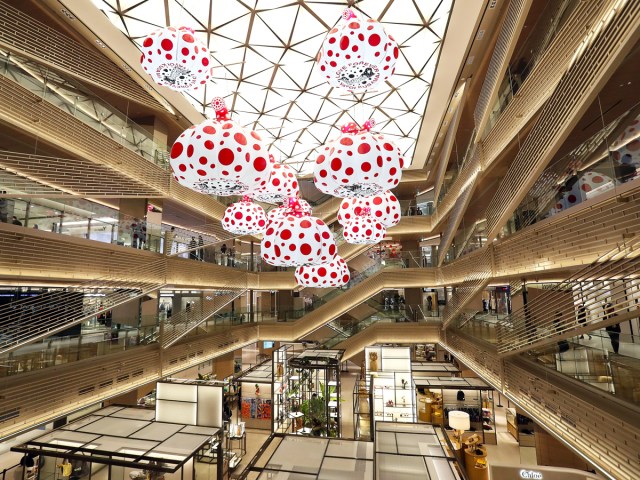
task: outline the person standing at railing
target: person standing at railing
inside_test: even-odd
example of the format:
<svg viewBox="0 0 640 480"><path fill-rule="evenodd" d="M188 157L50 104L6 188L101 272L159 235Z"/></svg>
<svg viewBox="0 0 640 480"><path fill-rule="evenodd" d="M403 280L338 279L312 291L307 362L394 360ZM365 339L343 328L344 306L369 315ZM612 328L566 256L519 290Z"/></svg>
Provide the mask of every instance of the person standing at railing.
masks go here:
<svg viewBox="0 0 640 480"><path fill-rule="evenodd" d="M587 315L586 308L584 304L581 304L578 310L577 321L578 321L579 327L585 327L587 324ZM583 334L578 338L582 339L584 338L584 334ZM588 333L589 340L591 340L592 336Z"/></svg>
<svg viewBox="0 0 640 480"><path fill-rule="evenodd" d="M7 199L5 198L0 198L0 222L4 223L8 223L8 216L9 204ZM0 191L0 195L6 194L6 191L2 190L4 191Z"/></svg>
<svg viewBox="0 0 640 480"><path fill-rule="evenodd" d="M173 244L175 236L175 228L173 225L170 230L165 232L164 247L164 254L169 256L172 252L173 248Z"/></svg>
<svg viewBox="0 0 640 480"><path fill-rule="evenodd" d="M226 243L223 243L220 249L221 253L221 263L219 263L223 266L226 266L227 260L227 253L228 247L227 249Z"/></svg>
<svg viewBox="0 0 640 480"><path fill-rule="evenodd" d="M621 327L619 323L617 323L610 325L606 326L605 329L609 335L613 350L615 354L618 354L619 350ZM612 303L607 303L605 306L605 315L604 319L609 320L617 316L617 315L613 306Z"/></svg>
<svg viewBox="0 0 640 480"><path fill-rule="evenodd" d="M204 261L204 243L203 238L200 234L198 237L198 245L199 247L197 253L198 251L198 258L200 261Z"/></svg>
<svg viewBox="0 0 640 480"><path fill-rule="evenodd" d="M192 236L190 241L189 244L189 258L197 260L198 259L197 244L196 240L194 236Z"/></svg>

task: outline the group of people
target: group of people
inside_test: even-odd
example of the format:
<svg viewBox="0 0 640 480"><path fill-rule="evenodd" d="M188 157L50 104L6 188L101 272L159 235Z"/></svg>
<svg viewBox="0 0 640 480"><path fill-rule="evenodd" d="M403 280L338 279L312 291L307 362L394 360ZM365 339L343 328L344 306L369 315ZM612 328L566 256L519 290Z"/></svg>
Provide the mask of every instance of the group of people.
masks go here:
<svg viewBox="0 0 640 480"><path fill-rule="evenodd" d="M405 309L405 298L401 294L395 293L394 295L384 296L384 310L399 311Z"/></svg>
<svg viewBox="0 0 640 480"><path fill-rule="evenodd" d="M204 241L202 236L198 234L198 238L197 242L195 236L192 236L190 241L188 245L189 251L189 258L195 260L204 261Z"/></svg>

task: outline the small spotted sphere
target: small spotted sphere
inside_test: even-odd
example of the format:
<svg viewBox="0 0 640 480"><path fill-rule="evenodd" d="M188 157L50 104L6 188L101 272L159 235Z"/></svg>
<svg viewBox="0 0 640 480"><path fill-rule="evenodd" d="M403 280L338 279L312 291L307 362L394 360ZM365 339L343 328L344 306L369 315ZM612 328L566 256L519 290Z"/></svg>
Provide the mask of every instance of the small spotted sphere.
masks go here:
<svg viewBox="0 0 640 480"><path fill-rule="evenodd" d="M314 182L317 188L324 193L343 198L366 197L374 195L396 187L400 181L404 164L404 158L399 148L382 134L375 134L365 129L361 131L350 131L344 132L336 139L329 142L321 148L314 167Z"/></svg>
<svg viewBox="0 0 640 480"><path fill-rule="evenodd" d="M295 277L297 284L305 287L328 288L340 287L346 285L350 279L350 273L347 263L340 256L336 256L331 262L325 264L310 266L299 266L295 271Z"/></svg>
<svg viewBox="0 0 640 480"><path fill-rule="evenodd" d="M204 86L211 77L211 61L209 51L203 43L196 39L193 29L186 27L175 28L170 26L153 32L143 40L141 49L142 53L140 61L143 68L153 79L158 84L177 91L195 90Z"/></svg>
<svg viewBox="0 0 640 480"><path fill-rule="evenodd" d="M343 21L334 28L330 30L322 45L317 57L317 62L320 73L331 86L350 91L362 91L373 87L380 82L385 81L391 77L395 70L395 65L399 55L399 48L394 38L387 34L381 24L375 20L358 18L354 12L348 9L343 13Z"/></svg>
<svg viewBox="0 0 640 480"><path fill-rule="evenodd" d="M274 222L278 222L283 220L287 216L288 208L285 204L280 206L272 209L267 213L267 217L268 225ZM306 200L302 199L297 199L300 207L301 212L305 215L312 215L312 208Z"/></svg>
<svg viewBox="0 0 640 480"><path fill-rule="evenodd" d="M399 201L391 191L386 191L379 194L368 197L344 199L338 211L337 218L338 222L343 226L350 221L362 213L368 208L372 217L379 222L386 228L392 227L398 224L401 218L401 209Z"/></svg>
<svg viewBox="0 0 640 480"><path fill-rule="evenodd" d="M208 120L183 132L173 145L170 154L170 164L175 178L179 183L202 193L223 196L240 195L254 189L264 187L269 179L271 166L266 146L258 134L241 126L236 122L229 119L225 108L218 103L222 100L216 99L217 118Z"/></svg>
<svg viewBox="0 0 640 480"><path fill-rule="evenodd" d="M346 242L352 244L375 244L381 241L386 234L386 229L382 224L368 215L362 215L356 217L345 225L343 229L343 235Z"/></svg>
<svg viewBox="0 0 640 480"><path fill-rule="evenodd" d="M290 210L281 221L273 222L269 224L261 242L261 250L262 258L270 265L283 267L309 265L316 265L333 261L338 251L332 233L324 222L316 217L308 216Z"/></svg>
<svg viewBox="0 0 640 480"><path fill-rule="evenodd" d="M266 203L275 204L284 202L290 197L297 197L299 193L299 185L294 171L289 165L276 163L272 165L271 175L266 185L252 192L253 198L258 201Z"/></svg>
<svg viewBox="0 0 640 480"><path fill-rule="evenodd" d="M267 223L266 215L262 207L254 203L248 199L244 199L241 201L230 205L226 210L221 222L224 229L232 234L243 235L255 235L263 233L266 229Z"/></svg>

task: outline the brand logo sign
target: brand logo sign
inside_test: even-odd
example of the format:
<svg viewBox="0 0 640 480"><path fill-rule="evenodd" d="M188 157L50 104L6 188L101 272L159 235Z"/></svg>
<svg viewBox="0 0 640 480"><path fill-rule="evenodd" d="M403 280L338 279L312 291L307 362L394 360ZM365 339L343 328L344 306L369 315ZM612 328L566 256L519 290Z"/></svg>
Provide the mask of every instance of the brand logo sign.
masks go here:
<svg viewBox="0 0 640 480"><path fill-rule="evenodd" d="M520 477L523 479L543 480L543 476L542 473L534 471L524 470L520 470Z"/></svg>

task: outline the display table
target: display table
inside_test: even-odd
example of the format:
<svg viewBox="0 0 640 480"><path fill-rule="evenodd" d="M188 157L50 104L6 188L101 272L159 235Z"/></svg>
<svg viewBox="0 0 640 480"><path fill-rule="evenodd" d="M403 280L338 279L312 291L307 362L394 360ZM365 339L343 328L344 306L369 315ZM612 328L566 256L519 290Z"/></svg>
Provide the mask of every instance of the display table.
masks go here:
<svg viewBox="0 0 640 480"><path fill-rule="evenodd" d="M241 455L246 455L246 432L243 432L241 436L227 436L227 451L239 450ZM232 442L237 442L237 448L234 449L234 443Z"/></svg>
<svg viewBox="0 0 640 480"><path fill-rule="evenodd" d="M464 455L465 467L469 480L488 480L488 470L486 462L487 450L483 447L476 447L474 448L468 448L464 450ZM479 463L478 460L482 460Z"/></svg>
<svg viewBox="0 0 640 480"><path fill-rule="evenodd" d="M428 423L432 423L432 398L423 397L419 399L419 420Z"/></svg>

